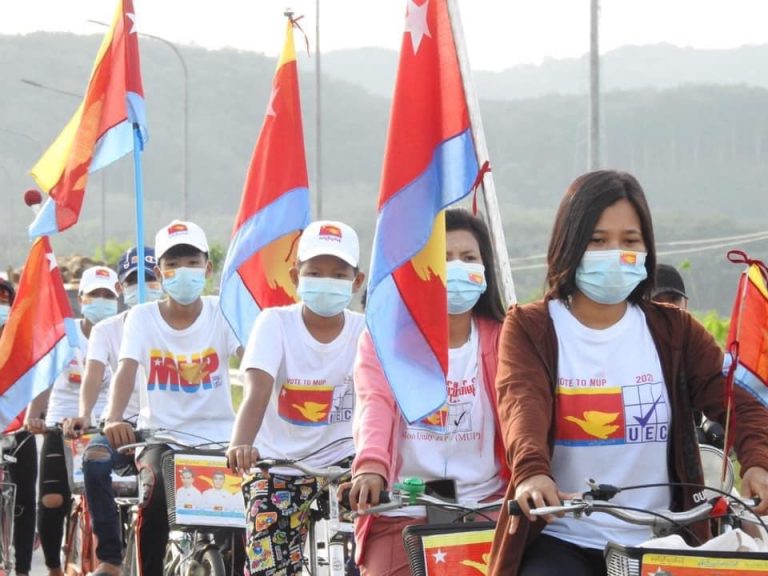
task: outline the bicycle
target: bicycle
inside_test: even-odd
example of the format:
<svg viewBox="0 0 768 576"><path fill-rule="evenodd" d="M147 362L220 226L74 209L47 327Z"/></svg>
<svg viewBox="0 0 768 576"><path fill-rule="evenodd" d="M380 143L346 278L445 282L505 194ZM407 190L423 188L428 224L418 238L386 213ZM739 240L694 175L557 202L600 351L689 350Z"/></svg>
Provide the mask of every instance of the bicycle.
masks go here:
<svg viewBox="0 0 768 576"><path fill-rule="evenodd" d="M311 576L318 576L322 569L327 569L328 576L348 576L355 571L350 567L353 563L354 525L345 519L341 513L338 501L335 496L339 485L339 481L349 476L350 468L337 465L320 468L310 466L297 459L262 459L254 465L253 470L266 470L274 468L292 468L307 476L323 479L326 483L310 502L307 547L309 551L309 558L303 558L305 568ZM318 527L323 527L323 548L319 546L317 539ZM324 558L318 554L318 548L325 551ZM311 507L313 502L317 503L316 507Z"/></svg>
<svg viewBox="0 0 768 576"><path fill-rule="evenodd" d="M393 491L380 493L380 504L355 513L354 517L385 512L416 505L452 512L453 520L409 526L403 530L403 540L412 576L434 576L448 574L452 576L474 576L487 573L496 522L489 514L499 510L504 500L483 503L473 502L455 502L434 494L429 494L429 484L419 478L407 478L403 482L394 484ZM342 495L342 505L348 506L349 491L345 490Z"/></svg>
<svg viewBox="0 0 768 576"><path fill-rule="evenodd" d="M16 440L14 435L0 435L0 576L5 576L10 573L14 566L14 554L13 539L16 486L11 482L7 482L5 477L7 464L15 463L15 455L5 453L16 447Z"/></svg>
<svg viewBox="0 0 768 576"><path fill-rule="evenodd" d="M164 560L163 576L230 576L234 573L234 540L237 536L234 531L221 541L225 528L243 528L245 515L242 503L239 510L206 509L195 506L177 506L177 491L181 486L181 471L187 467L212 476L219 470L239 486L240 478L226 472L226 458L221 450L205 450L201 448L219 443L209 442L196 446L184 445L170 435L175 431L166 429L159 431L137 430L135 434L138 442L120 447L117 451L124 452L151 445L166 444L175 446L163 457L162 465L170 532ZM116 499L131 507L121 517L125 533L126 550L123 575L135 574L138 563L138 545L136 537L136 527L143 486L140 485L140 497L135 500Z"/></svg>
<svg viewBox="0 0 768 576"><path fill-rule="evenodd" d="M694 523L706 520L718 520L721 534L731 531L745 523L756 524L764 530L768 530L763 520L750 509L760 501L752 499L743 500L725 492L711 488L701 487L720 494L686 511L679 512L661 511L646 511L615 504L608 501L621 491L642 488L638 487L619 488L589 480L590 489L579 498L564 501L561 505L549 506L531 509L530 513L535 516L545 516L555 514L570 514L577 518L597 512L609 514L631 524L651 527L655 538L667 536ZM629 576L675 574L720 574L724 576L751 576L768 571L768 553L736 552L690 549L673 549L648 546L626 546L609 541L604 551L608 576ZM510 516L522 513L517 501L511 500L507 503Z"/></svg>
<svg viewBox="0 0 768 576"><path fill-rule="evenodd" d="M85 497L85 485L82 467L84 452L90 441L99 431L96 427L81 431L79 436L65 439L65 456L69 478L70 489L73 497L65 534L64 551L64 571L69 576L80 576L95 570L98 564L95 552L96 548L87 501ZM112 478L113 489L116 495L116 503L120 508L121 518L125 513L124 508L138 504L138 484L136 476L120 476L113 473ZM126 575L137 574L134 564L133 571L125 571ZM51 430L60 430L58 426Z"/></svg>

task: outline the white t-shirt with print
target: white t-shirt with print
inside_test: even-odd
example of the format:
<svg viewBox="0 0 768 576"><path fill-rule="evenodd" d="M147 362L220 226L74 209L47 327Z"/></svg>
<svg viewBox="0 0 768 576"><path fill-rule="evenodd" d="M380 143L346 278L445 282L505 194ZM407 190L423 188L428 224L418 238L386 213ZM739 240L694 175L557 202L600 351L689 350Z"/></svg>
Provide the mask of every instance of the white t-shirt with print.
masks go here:
<svg viewBox="0 0 768 576"><path fill-rule="evenodd" d="M443 479L452 479L456 481L457 501L467 503L480 502L503 492L504 488L494 450L495 428L494 411L482 378L478 332L473 321L469 340L461 346L449 349L449 366L446 384L448 400L444 406L431 415L413 424L403 422L399 453L402 464L398 481L415 476L427 481ZM396 516L423 516L427 513L422 506L413 506L386 514Z"/></svg>
<svg viewBox="0 0 768 576"><path fill-rule="evenodd" d="M77 320L78 348L74 350L74 354L68 365L57 377L52 388L45 420L46 426L52 426L61 422L66 418L77 417L79 412L79 399L85 360L88 352L89 342L82 330L84 320ZM101 415L107 404L109 383L111 376L111 371L106 369L97 401L91 415Z"/></svg>
<svg viewBox="0 0 768 576"><path fill-rule="evenodd" d="M325 467L354 454L354 447L351 440L326 448L331 442L352 436L352 417L354 408L353 365L359 337L364 328L364 318L361 314L345 310L345 322L341 332L331 343L321 343L310 334L302 318L302 303L288 306L266 309L259 314L247 344L241 366L242 370L257 369L264 371L274 378L274 386L262 425L256 437L255 444L263 458L299 458L320 451L303 461L310 466ZM298 474L295 470L281 469L279 473Z"/></svg>
<svg viewBox="0 0 768 576"><path fill-rule="evenodd" d="M234 419L230 388L228 361L236 352L239 346L237 339L221 313L217 297L205 296L200 314L189 328L181 330L172 329L162 317L158 301L134 306L127 315L119 360L132 359L138 362L144 374L140 395L141 410L138 424L139 428L162 428L179 442L197 444L208 442L228 443Z"/></svg>
<svg viewBox="0 0 768 576"><path fill-rule="evenodd" d="M630 304L622 318L610 328L598 330L589 328L580 323L560 301L549 301L549 310L557 334L558 348L558 377L556 400L556 435L551 470L559 489L565 492L582 492L588 489L584 480L589 478L619 487L643 484L668 482L667 448L671 417L667 392L656 347L641 309ZM557 518L544 529L546 533L583 547L602 549L608 540L631 546L651 538L651 528L634 526L604 514L595 514L588 518ZM650 510L668 510L670 503L670 489L659 488L629 491L618 495L611 501L617 504Z"/></svg>
<svg viewBox="0 0 768 576"><path fill-rule="evenodd" d="M86 361L97 361L112 370L113 377L117 370L120 348L122 341L124 325L129 310L127 310L117 315L113 316L98 323L92 328ZM135 422L138 416L140 407L140 396L139 392L142 384L142 372L137 370L136 384L124 413L124 418ZM108 404L101 416L103 418L109 413L110 409ZM114 376L110 383L110 388L114 380Z"/></svg>

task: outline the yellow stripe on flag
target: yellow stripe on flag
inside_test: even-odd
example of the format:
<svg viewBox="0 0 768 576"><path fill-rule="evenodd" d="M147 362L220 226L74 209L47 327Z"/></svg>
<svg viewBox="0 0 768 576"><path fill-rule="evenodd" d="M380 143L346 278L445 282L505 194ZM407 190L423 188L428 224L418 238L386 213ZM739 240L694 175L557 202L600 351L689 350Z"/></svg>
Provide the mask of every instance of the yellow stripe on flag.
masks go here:
<svg viewBox="0 0 768 576"><path fill-rule="evenodd" d="M283 50L277 64L277 69L278 69L285 64L296 60L296 57L293 34L293 25L290 20L288 20L286 38Z"/></svg>
<svg viewBox="0 0 768 576"><path fill-rule="evenodd" d="M749 267L748 276L750 281L758 290L762 294L764 298L768 299L768 288L765 283L759 267L753 264Z"/></svg>
<svg viewBox="0 0 768 576"><path fill-rule="evenodd" d="M422 537L423 548L428 549L439 547L444 547L492 542L494 537L495 532L492 528L488 530L460 532L449 534L436 534Z"/></svg>

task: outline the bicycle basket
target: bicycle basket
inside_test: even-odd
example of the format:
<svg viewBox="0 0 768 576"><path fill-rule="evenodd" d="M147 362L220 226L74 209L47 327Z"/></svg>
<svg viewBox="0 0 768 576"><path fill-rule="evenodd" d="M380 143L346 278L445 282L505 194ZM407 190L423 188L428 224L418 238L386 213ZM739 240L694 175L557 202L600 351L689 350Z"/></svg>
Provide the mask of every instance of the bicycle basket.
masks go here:
<svg viewBox="0 0 768 576"><path fill-rule="evenodd" d="M207 527L245 528L245 507L240 485L242 479L228 471L226 464L226 457L219 451L186 450L167 453L164 457L162 466L169 521L172 530Z"/></svg>
<svg viewBox="0 0 768 576"><path fill-rule="evenodd" d="M64 451L69 483L72 494L83 495L85 491L84 473L82 467L84 454L87 446L95 435L88 434L75 438L64 438ZM135 497L138 493L138 483L136 475L121 476L113 471L111 475L114 495L120 497Z"/></svg>
<svg viewBox="0 0 768 576"><path fill-rule="evenodd" d="M452 576L475 576L479 573L487 573L491 547L495 531L495 522L478 522L476 523L461 523L416 525L406 527L402 534L404 544L408 557L410 569L413 576L434 576L448 574Z"/></svg>
<svg viewBox="0 0 768 576"><path fill-rule="evenodd" d="M608 576L638 576L649 574L661 576L677 574L684 574L688 576L710 576L715 573L722 576L736 576L748 574L768 573L768 553L731 552L727 551L677 550L653 548L628 547L609 542L605 550L606 567Z"/></svg>

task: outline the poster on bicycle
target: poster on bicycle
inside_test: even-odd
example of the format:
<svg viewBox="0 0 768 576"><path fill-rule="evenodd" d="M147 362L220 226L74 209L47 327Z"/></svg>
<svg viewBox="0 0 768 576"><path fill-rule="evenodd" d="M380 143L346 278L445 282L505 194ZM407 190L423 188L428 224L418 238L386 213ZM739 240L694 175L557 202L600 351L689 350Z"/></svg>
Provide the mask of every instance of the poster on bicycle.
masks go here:
<svg viewBox="0 0 768 576"><path fill-rule="evenodd" d="M176 453L174 457L175 494L174 501L177 524L241 528L245 526L245 510L241 487L242 478L228 471L225 456Z"/></svg>
<svg viewBox="0 0 768 576"><path fill-rule="evenodd" d="M710 576L714 574L721 576L742 576L746 574L768 573L768 559L747 558L745 553L739 557L735 557L738 553L733 554L703 555L645 554L642 559L642 573L657 576L669 575L678 576Z"/></svg>
<svg viewBox="0 0 768 576"><path fill-rule="evenodd" d="M69 474L70 488L73 494L84 494L85 490L84 474L82 468L84 452L94 435L90 434L86 434L76 438L65 439L65 456ZM136 476L120 476L113 471L111 475L115 495L120 496L132 496L137 494L137 481Z"/></svg>

